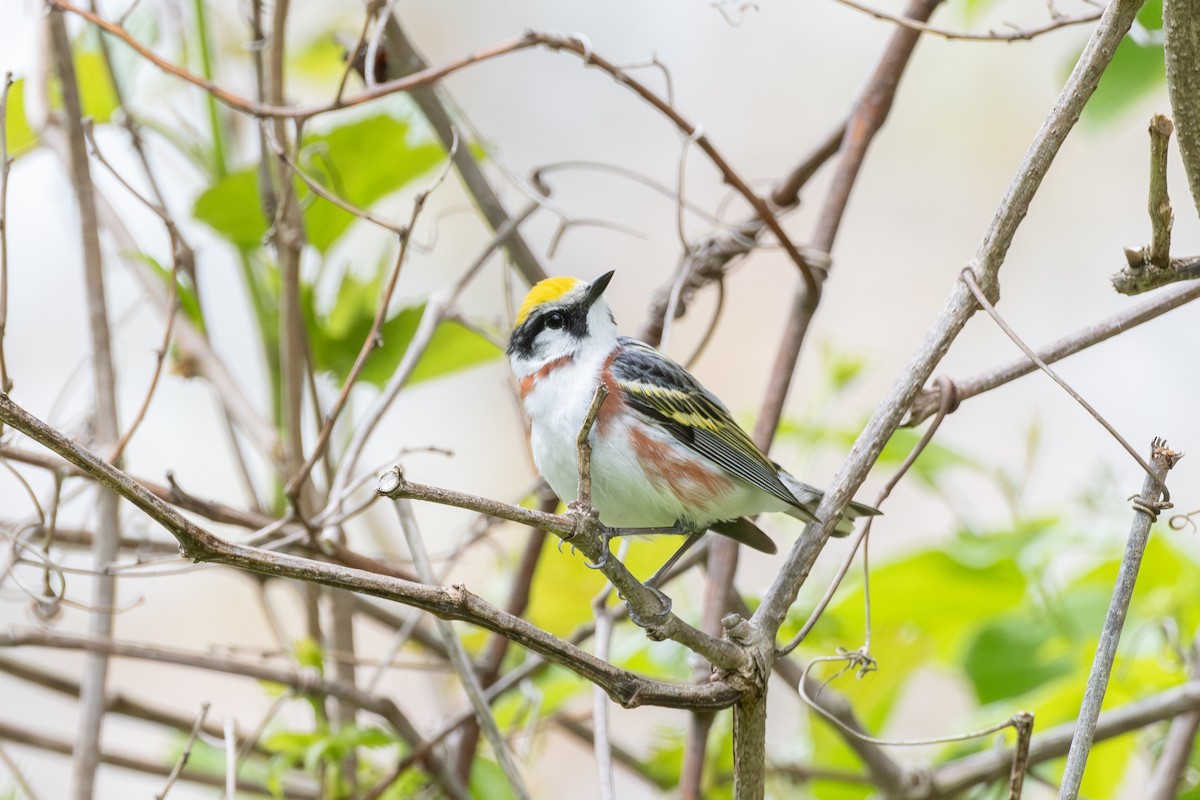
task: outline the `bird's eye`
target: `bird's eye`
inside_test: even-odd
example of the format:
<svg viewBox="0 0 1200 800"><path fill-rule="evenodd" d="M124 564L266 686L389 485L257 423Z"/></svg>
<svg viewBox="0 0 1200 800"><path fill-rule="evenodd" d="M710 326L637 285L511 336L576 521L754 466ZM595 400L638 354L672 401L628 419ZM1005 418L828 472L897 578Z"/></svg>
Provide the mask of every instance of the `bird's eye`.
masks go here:
<svg viewBox="0 0 1200 800"><path fill-rule="evenodd" d="M565 324L565 317L560 312L554 312L545 317L545 327L555 331L563 328Z"/></svg>

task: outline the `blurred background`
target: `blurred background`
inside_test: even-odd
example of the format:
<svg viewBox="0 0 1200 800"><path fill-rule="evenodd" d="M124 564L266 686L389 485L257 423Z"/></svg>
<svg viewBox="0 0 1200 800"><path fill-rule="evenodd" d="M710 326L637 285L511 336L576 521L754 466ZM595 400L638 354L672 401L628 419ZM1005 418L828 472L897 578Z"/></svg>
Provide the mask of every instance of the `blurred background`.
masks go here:
<svg viewBox="0 0 1200 800"><path fill-rule="evenodd" d="M1124 499L1142 485L1140 467L1046 376L1032 375L969 402L944 422L935 446L889 501L872 534L875 675L836 681L873 731L902 739L955 733L1035 706L1039 729L1074 717L1130 513ZM1013 44L923 38L904 77L890 118L868 155L832 254L833 270L805 345L773 456L813 485L827 484L857 432L916 348L978 242L1091 29L1079 25ZM430 64L441 64L529 29L581 35L595 53L621 65L656 60L667 68L676 108L708 136L740 174L764 192L843 120L894 27L830 0L717 7L694 1L400 3L394 11ZM510 211L525 205L530 171L559 162L601 162L661 183L664 193L612 170L577 167L553 171L551 209L521 228L550 273L590 277L617 270L607 295L624 333L637 333L655 291L669 283L682 251L674 190L682 167L687 202L729 223L747 215L708 161L663 118L606 75L571 56L533 49L457 72L444 81ZM1052 167L1002 267L1000 312L1035 347L1142 301L1115 294L1107 278L1125 263L1121 247L1147 243L1147 121L1168 110L1162 72L1151 8L1115 67ZM61 162L33 142L15 161L8 184L9 309L5 345L15 401L84 440L92 387L76 207ZM208 141L205 96L116 46L116 67L172 212L197 252L197 286L210 336L248 398L268 416L271 387L237 248L200 201L222 204L217 179L188 154L189 143ZM369 477L404 449L443 448L403 457L412 479L505 500L523 499L536 479L506 362L484 346L477 364L405 388L365 450L358 472ZM258 658L306 635L297 588L169 559L120 571L118 638ZM1199 309L1187 306L1062 363L1060 372L1141 451L1154 435L1187 452L1200 438L1195 407ZM762 247L731 271L714 336L691 370L750 427L761 401L798 274L783 252ZM124 460L128 472L238 507L247 503L211 384L166 373ZM1172 532L1164 520L1156 528L1110 698L1117 705L1182 681L1196 618L1195 528ZM548 735L517 735L534 796L591 796L592 750L545 721L551 713L587 713L591 693L564 674L532 686L500 716ZM399 284L395 309L411 307L455 282L492 238L455 174L429 197ZM210 716L251 731L275 700L258 682L148 662L114 660L110 687L189 714L210 700ZM341 74L339 37L352 42L363 20L360 2L295 2L288 31L289 101L314 104L330 98ZM128 422L148 387L164 321L145 300L117 242L104 241L122 423ZM329 321L346 280L371 281L395 256L395 236L359 221L302 264L318 317ZM855 759L785 686L774 686L768 745L771 761L854 770ZM527 618L561 635L585 621L601 580L568 551L544 555ZM23 106L32 131L45 108L42 6L30 0L12 0L0 30L0 67L25 80ZM501 524L456 559L446 578L500 603L526 533ZM1085 793L1094 797L1139 798L1161 730L1097 748ZM442 670L392 669L379 684L427 731L465 704L453 677ZM192 3L143 0L125 24L167 58L200 70ZM217 83L249 97L253 90L244 3L206 3ZM525 287L494 258L461 297L462 316L492 337L502 337ZM75 702L0 673L0 718L70 739ZM678 757L686 714L658 709L614 710L615 739L652 763ZM941 28L982 32L1047 23L1042 4L951 0L932 19ZM966 379L1020 354L988 318L976 315L936 373ZM862 644L862 581L854 579L806 644L806 658ZM680 647L620 629L613 660L683 681L693 667ZM98 183L147 255L168 265L170 250L157 219L94 164ZM183 737L114 716L105 723L105 748L173 762ZM407 98L396 97L312 121L309 134L381 114L400 121L412 154L434 140ZM0 626L86 630L86 612L73 603L48 622L32 613L30 596L13 578L0 585ZM433 557L443 564L477 531L471 514L419 504L420 524ZM392 510L373 506L347 526L354 547L401 563L407 556ZM68 759L14 743L5 744L43 798L65 795ZM1173 255L1200 253L1200 230L1175 153L1168 168L1176 216ZM402 223L441 165L441 152L371 206L375 214ZM255 168L259 153L252 121L221 108L228 174ZM672 328L666 351L682 362L704 337L717 302L709 289ZM98 797L149 797L162 788L162 778L102 767ZM96 140L116 170L144 189L125 131L98 119ZM804 244L827 189L828 167L811 182L784 227ZM780 797L868 797L868 787L776 779L770 791ZM753 603L783 558L744 552L736 585ZM846 551L832 543L796 605L799 626ZM1195 508L1199 463L1185 458L1170 476L1177 512ZM78 674L78 653L30 649L4 654L66 674ZM378 388L358 386L333 440L340 453ZM7 473L0 480L5 520L33 513L26 490ZM618 797L660 797L673 789L619 769ZM94 510L78 480L58 522L86 528ZM684 618L698 618L703 578L693 574L671 594ZM386 651L390 635L366 624L356 631L364 660ZM159 543L170 537L125 505L127 533ZM904 454L888 452L858 497L869 502ZM248 453L259 502L273 503L270 466ZM312 709L293 702L275 718L278 730L310 725ZM636 542L631 558L647 573L670 545ZM763 523L786 552L801 525L773 518ZM65 598L86 605L90 577L67 572ZM683 214L683 235L695 240L714 228L704 214ZM963 749L901 749L898 760L942 760ZM70 18L78 52L96 52L95 35ZM40 498L52 489L46 474L21 468ZM60 565L87 568L87 553L54 551ZM633 74L663 92L665 73L651 66ZM180 783L172 797L212 797L214 791ZM341 384L324 374L318 388L328 404ZM727 792L720 763L713 765L712 792ZM121 17L125 4L102 2L103 17ZM459 627L470 648L482 646L482 634ZM1000 662L1013 652L1027 659L1025 671ZM21 793L0 769L0 795ZM604 223L571 225L556 243L561 218ZM728 737L728 718L720 717L714 737ZM39 570L13 573L36 586ZM1027 797L1052 796L1034 782ZM5 440L37 449L9 431Z"/></svg>

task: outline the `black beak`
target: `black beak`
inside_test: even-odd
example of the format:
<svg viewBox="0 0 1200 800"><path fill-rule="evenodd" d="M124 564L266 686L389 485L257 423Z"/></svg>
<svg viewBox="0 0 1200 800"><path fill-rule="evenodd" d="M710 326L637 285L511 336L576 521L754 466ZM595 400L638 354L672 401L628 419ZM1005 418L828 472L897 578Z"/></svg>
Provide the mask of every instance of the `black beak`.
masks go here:
<svg viewBox="0 0 1200 800"><path fill-rule="evenodd" d="M592 282L585 297L584 303L585 307L589 307L604 293L616 270L605 273Z"/></svg>

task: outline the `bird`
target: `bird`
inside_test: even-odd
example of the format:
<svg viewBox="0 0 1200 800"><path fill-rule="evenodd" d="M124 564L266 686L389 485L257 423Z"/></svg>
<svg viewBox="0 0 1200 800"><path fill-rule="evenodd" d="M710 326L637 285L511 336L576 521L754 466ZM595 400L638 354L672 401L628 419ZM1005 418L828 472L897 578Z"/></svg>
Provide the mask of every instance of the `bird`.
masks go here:
<svg viewBox="0 0 1200 800"><path fill-rule="evenodd" d="M517 313L506 351L530 425L530 442L535 465L556 495L566 504L576 500L579 478L577 442L599 385L608 389L588 434L591 445L591 503L609 536L645 532L687 534L683 546L644 584L653 587L684 552L709 529L769 555L776 552L776 544L749 519L763 512L783 512L804 521L812 521L824 492L794 478L758 448L721 401L683 367L645 342L619 334L615 319L603 295L616 271L610 271L590 282L567 276L543 279L530 289ZM868 505L850 502L832 535L850 534L854 519L880 513Z"/></svg>

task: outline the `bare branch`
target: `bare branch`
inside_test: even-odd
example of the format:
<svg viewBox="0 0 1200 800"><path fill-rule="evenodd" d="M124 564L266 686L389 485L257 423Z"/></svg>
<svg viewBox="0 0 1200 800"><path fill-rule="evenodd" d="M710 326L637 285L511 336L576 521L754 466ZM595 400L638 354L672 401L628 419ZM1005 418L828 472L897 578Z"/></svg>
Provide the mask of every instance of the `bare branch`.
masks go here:
<svg viewBox="0 0 1200 800"><path fill-rule="evenodd" d="M67 141L67 166L79 211L94 387L94 433L98 446L108 449L119 437L114 372L96 202L89 165L80 98L65 20L61 12L51 11L46 17L51 55L61 88L63 111L60 124ZM95 775L99 763L108 663L104 653L88 655L83 672L70 791L74 800L89 800L93 796ZM110 636L112 629L112 611L116 603L116 579L104 569L117 555L119 528L118 498L112 493L99 488L96 501L97 530L92 549L93 568L99 572L93 583L88 629L95 636Z"/></svg>
<svg viewBox="0 0 1200 800"><path fill-rule="evenodd" d="M161 791L155 795L156 800L164 800L169 791L186 767L191 755L192 748L204 725L205 718L210 707L210 703L204 702L197 713L192 727L188 735L181 753L170 773L168 774L166 783Z"/></svg>
<svg viewBox="0 0 1200 800"><path fill-rule="evenodd" d="M0 739L11 741L20 745L68 756L72 755L72 743L65 739L54 737L14 725L0 719ZM172 768L160 760L103 751L100 755L100 762L119 768L150 775L167 776ZM309 783L298 783L289 777L284 782L284 789L288 797L298 800L318 800L322 796L318 788ZM225 776L204 772L186 770L180 774L179 779L200 785L220 787L225 786ZM237 791L267 797L277 796L264 785L239 778Z"/></svg>
<svg viewBox="0 0 1200 800"><path fill-rule="evenodd" d="M916 394L973 313L976 303L967 286L958 280L946 304L921 345L877 409L833 481L817 511L818 522L808 523L752 620L774 636L827 538L834 521L866 476L888 438L892 435ZM1032 143L982 241L972 265L981 284L989 294L998 290L998 273L1014 235L1052 161L1098 83L1117 46L1133 22L1141 0L1115 0L1107 8L1051 112Z"/></svg>
<svg viewBox="0 0 1200 800"><path fill-rule="evenodd" d="M1196 3L1192 0L1165 0L1163 7L1164 52L1168 93L1186 174L1196 210L1200 213L1200 77L1195 68L1200 51L1200 16L1196 12Z"/></svg>
<svg viewBox="0 0 1200 800"><path fill-rule="evenodd" d="M1044 34L1067 27L1094 22L1101 17L1101 10L1089 12L1076 16L1061 15L1042 25L1024 28L1009 24L1010 31L1004 32L970 33L953 31L926 24L908 17L899 16L854 0L836 0L844 5L878 19L890 22L908 29L954 41L995 42L1011 43L1017 41L1028 41Z"/></svg>
<svg viewBox="0 0 1200 800"><path fill-rule="evenodd" d="M530 796L501 732L489 708L470 659L449 620L437 619L436 623L451 662L472 707L476 720L492 748L493 753L500 765L510 787L518 798L525 800ZM394 501L396 512L418 575L424 582L432 584L436 578L408 499L400 498Z"/></svg>
<svg viewBox="0 0 1200 800"><path fill-rule="evenodd" d="M1038 349L1036 353L1039 359L1050 364L1105 341L1131 328L1138 326L1200 297L1200 284L1191 284L1160 292L1156 298L1125 310L1094 324L1082 328ZM944 391L953 392L952 411L964 400L985 393L1038 369L1037 363L1027 357L1022 357L969 379L945 384L939 382L919 393L913 403L904 422L909 427L918 425L938 410Z"/></svg>
<svg viewBox="0 0 1200 800"><path fill-rule="evenodd" d="M1146 788L1146 800L1174 800L1180 789L1180 782L1187 771L1200 727L1200 710L1193 710L1176 716L1170 723L1162 749ZM1190 673L1191 679L1196 680L1200 675L1200 634L1193 639L1191 655L1193 661Z"/></svg>
<svg viewBox="0 0 1200 800"><path fill-rule="evenodd" d="M501 634L607 688L616 701L627 707L649 704L676 707L725 707L735 701L740 692L725 682L714 682L702 687L682 686L643 678L606 663L519 618L508 615L459 586L448 588L427 586L391 577L225 541L191 522L124 473L18 407L7 395L0 394L0 420L38 441L135 505L172 534L179 542L184 555L195 560L224 564L272 577L289 577L380 597L424 609L444 619L460 619ZM441 490L404 483L404 496L431 495L420 499L442 498L437 501L503 516L565 536L573 528L566 518ZM710 647L687 630L691 627L672 616L659 627L689 647L695 642L698 649L715 662L737 664L737 650L727 642L716 642ZM614 568L605 572L615 584L628 583L650 593L620 567L626 577L613 580ZM598 543L588 555L598 557ZM651 595L645 602L656 602Z"/></svg>
<svg viewBox="0 0 1200 800"><path fill-rule="evenodd" d="M1182 455L1169 450L1164 442L1156 439L1151 448L1152 473L1145 478L1140 496L1132 497L1136 511L1087 684L1076 731L1072 741L1059 794L1060 800L1075 800L1078 796L1100 711L1126 616L1151 527L1161 509L1170 505L1164 501L1167 495L1163 481L1166 474Z"/></svg>

